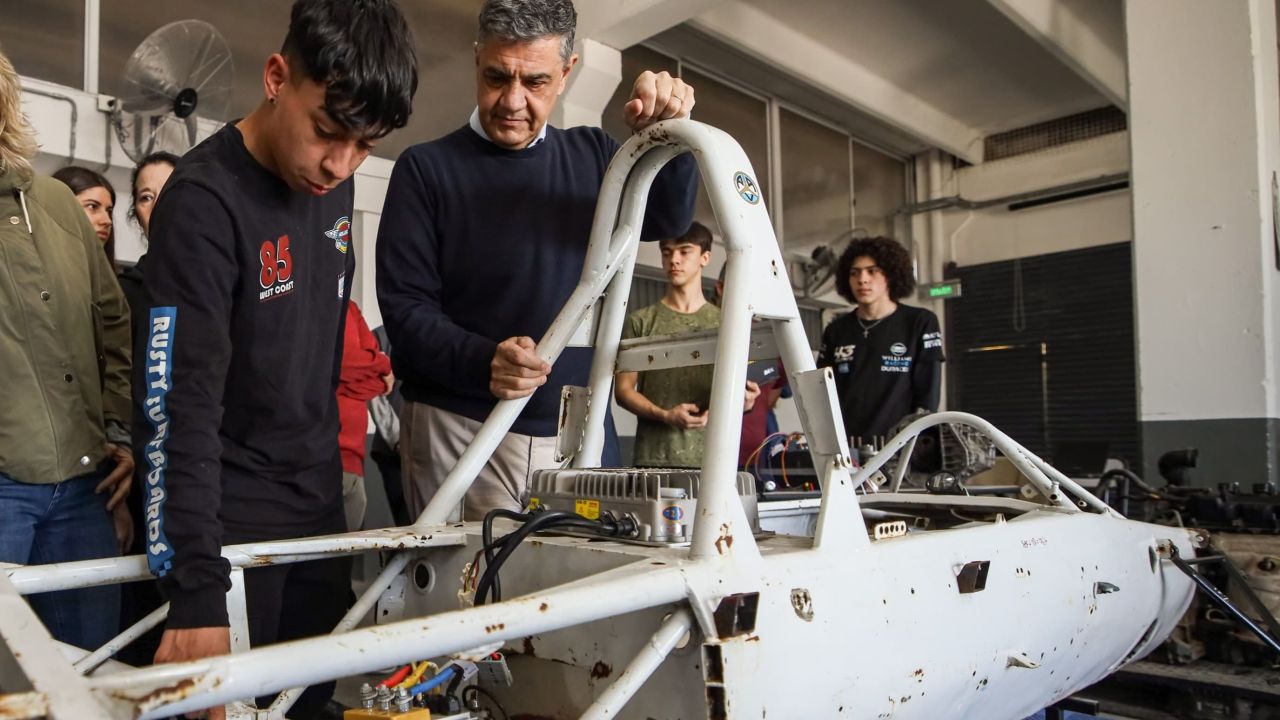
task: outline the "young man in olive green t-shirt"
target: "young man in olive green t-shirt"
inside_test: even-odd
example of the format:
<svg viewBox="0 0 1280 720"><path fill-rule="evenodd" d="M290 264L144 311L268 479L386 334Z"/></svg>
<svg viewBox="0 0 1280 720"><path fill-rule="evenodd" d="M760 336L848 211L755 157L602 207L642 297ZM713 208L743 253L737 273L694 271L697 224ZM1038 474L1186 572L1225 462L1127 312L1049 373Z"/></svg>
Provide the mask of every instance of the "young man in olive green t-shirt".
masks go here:
<svg viewBox="0 0 1280 720"><path fill-rule="evenodd" d="M639 467L697 467L702 464L707 410L710 400L713 365L702 365L653 371L617 373L615 396L620 405L636 415L638 421L632 465ZM668 279L666 291L661 301L631 313L623 330L623 339L691 332L719 327L720 309L706 300L702 288L702 272L711 257L712 235L705 226L695 221L682 237L660 241L663 269ZM748 382L746 407L750 408L759 390L755 383Z"/></svg>

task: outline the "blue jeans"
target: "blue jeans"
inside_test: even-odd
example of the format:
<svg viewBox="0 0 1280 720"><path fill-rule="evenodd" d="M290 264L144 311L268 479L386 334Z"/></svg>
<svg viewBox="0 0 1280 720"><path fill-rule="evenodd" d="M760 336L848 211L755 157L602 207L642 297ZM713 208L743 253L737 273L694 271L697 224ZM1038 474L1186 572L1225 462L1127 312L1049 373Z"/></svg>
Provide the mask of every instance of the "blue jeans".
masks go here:
<svg viewBox="0 0 1280 720"><path fill-rule="evenodd" d="M104 507L108 494L95 494L94 489L105 476L104 472L96 471L53 484L26 484L0 473L0 561L28 565L66 562L118 556L119 552L111 517ZM95 649L119 633L119 586L105 586L28 595L30 604L55 639L86 649Z"/></svg>

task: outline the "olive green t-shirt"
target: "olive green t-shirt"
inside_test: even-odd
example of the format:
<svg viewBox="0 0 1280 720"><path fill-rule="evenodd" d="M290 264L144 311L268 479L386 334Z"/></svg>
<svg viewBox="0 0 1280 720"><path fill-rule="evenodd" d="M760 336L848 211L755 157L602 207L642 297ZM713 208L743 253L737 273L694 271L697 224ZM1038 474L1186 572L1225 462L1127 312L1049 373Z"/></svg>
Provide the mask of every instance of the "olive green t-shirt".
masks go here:
<svg viewBox="0 0 1280 720"><path fill-rule="evenodd" d="M697 467L702 465L705 442L705 429L680 429L664 423L638 418L633 465L639 467ZM683 403L693 403L702 411L706 410L710 400L713 371L712 364L643 372L639 373L637 388L646 398L661 408L668 409ZM709 302L693 313L680 313L659 302L630 313L623 331L623 339L680 333L717 328L720 321L720 309Z"/></svg>

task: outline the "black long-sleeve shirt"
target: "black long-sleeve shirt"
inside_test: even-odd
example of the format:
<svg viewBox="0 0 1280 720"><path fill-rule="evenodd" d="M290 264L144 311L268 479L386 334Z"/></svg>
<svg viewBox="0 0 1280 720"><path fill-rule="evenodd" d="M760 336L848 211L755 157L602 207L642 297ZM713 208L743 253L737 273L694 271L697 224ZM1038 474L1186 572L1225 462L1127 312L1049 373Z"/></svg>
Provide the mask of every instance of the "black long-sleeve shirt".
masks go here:
<svg viewBox="0 0 1280 720"><path fill-rule="evenodd" d="M171 603L169 628L226 625L225 592L229 585L229 564L220 554L224 526L242 536L272 539L308 534L342 505L336 398L346 304L354 272L354 250L349 246L354 182L348 181L321 198L294 191L252 158L239 131L231 124L187 153L168 182L154 213L145 280L150 299L144 355L135 363L136 449L144 483L148 559Z"/></svg>
<svg viewBox="0 0 1280 720"><path fill-rule="evenodd" d="M542 337L580 279L598 195L605 171L619 144L598 128L548 129L545 140L523 150L504 150L466 126L440 139L412 147L399 158L393 171L379 228L377 270L379 304L391 342L393 364L406 398L483 421L497 402L489 390L490 364L498 343L512 336ZM641 239L651 240L682 235L691 224L698 181L692 156L674 160L654 179ZM586 384L592 355L589 348L567 348L554 365L547 384L537 390L511 429L517 433L542 437L555 435L561 386Z"/></svg>

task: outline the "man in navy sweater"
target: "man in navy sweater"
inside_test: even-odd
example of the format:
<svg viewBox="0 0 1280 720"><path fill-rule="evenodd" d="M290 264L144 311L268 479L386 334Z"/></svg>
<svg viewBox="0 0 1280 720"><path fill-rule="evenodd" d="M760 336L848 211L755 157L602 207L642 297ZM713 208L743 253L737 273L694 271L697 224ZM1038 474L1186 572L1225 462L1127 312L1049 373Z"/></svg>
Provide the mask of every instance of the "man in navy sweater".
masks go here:
<svg viewBox="0 0 1280 720"><path fill-rule="evenodd" d="M600 185L607 166L620 145L598 128L556 129L546 123L578 57L572 53L576 16L571 0L486 0L480 13L476 59L477 107L468 125L442 138L408 149L395 164L381 220L377 250L378 298L391 343L396 376L404 380L401 449L409 511L415 516L423 510L498 400L534 395L467 495L462 516L477 520L493 508L519 509L532 471L552 466L560 387L586 384L591 350L567 348L552 368L535 356L535 346L579 280ZM668 165L653 184L642 238L679 237L691 223L696 191L695 163L688 155ZM634 131L666 118L687 117L694 104L693 88L666 73L643 73L635 82L625 118Z"/></svg>
<svg viewBox="0 0 1280 720"><path fill-rule="evenodd" d="M248 117L226 126L188 153L177 166L155 209L145 282L150 298L145 353L135 367L136 443L144 478L148 560L171 604L156 662L174 662L228 653L229 562L220 555L223 545L345 532L336 394L346 309L355 263L350 241L354 173L380 138L407 123L417 79L412 33L394 0L297 0L281 52L268 57L262 76L264 100ZM245 574L249 635L254 646L330 632L343 615L350 590L349 558L248 569ZM333 688L331 683L304 694L292 716L319 717Z"/></svg>

